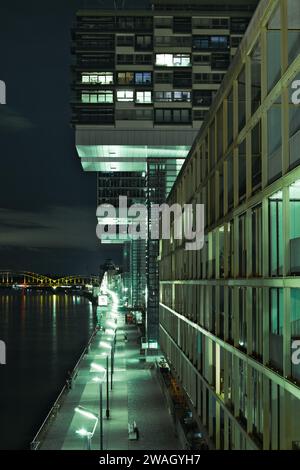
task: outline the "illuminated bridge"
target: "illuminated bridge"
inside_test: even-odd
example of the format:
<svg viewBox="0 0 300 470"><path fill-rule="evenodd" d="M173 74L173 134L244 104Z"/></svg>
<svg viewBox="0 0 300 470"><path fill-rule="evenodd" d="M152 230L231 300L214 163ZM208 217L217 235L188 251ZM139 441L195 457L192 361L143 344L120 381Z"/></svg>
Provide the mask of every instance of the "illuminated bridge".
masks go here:
<svg viewBox="0 0 300 470"><path fill-rule="evenodd" d="M10 287L14 285L25 287L52 287L54 288L61 287L84 286L89 285L96 286L100 286L101 279L99 276L73 275L63 277L59 278L52 278L48 276L27 271L0 270L0 286L6 287Z"/></svg>

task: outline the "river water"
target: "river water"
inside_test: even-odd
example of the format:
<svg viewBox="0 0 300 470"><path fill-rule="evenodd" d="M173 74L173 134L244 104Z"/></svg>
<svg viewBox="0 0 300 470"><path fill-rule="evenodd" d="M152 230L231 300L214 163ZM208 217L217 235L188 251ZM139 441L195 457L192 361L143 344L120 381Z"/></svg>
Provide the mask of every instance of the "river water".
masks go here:
<svg viewBox="0 0 300 470"><path fill-rule="evenodd" d="M65 383L68 370L72 370L86 345L93 330L95 321L92 304L86 299L77 295L53 294L43 292L0 290L0 339L6 343L6 365L0 365L0 449L28 449L31 441L51 407Z"/></svg>

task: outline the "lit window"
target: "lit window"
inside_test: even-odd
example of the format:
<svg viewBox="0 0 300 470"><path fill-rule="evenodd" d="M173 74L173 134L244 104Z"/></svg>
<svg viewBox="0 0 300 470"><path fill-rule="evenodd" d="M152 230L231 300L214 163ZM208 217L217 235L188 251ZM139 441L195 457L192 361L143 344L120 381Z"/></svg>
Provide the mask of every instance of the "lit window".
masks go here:
<svg viewBox="0 0 300 470"><path fill-rule="evenodd" d="M81 101L84 103L113 103L113 91L109 90L101 90L101 91L93 93L82 92L81 96Z"/></svg>
<svg viewBox="0 0 300 470"><path fill-rule="evenodd" d="M113 101L113 92L111 91L100 91L102 92L98 93L98 102L112 103Z"/></svg>
<svg viewBox="0 0 300 470"><path fill-rule="evenodd" d="M122 85L133 84L134 82L134 73L132 72L118 72L118 83Z"/></svg>
<svg viewBox="0 0 300 470"><path fill-rule="evenodd" d="M97 103L98 101L98 95L96 94L91 94L89 95L90 99L90 103Z"/></svg>
<svg viewBox="0 0 300 470"><path fill-rule="evenodd" d="M191 64L191 59L189 54L156 54L156 65L161 66L176 67L178 66L183 67L190 66Z"/></svg>
<svg viewBox="0 0 300 470"><path fill-rule="evenodd" d="M191 93L189 92L181 91L183 92L177 91L175 91L173 95L173 100L176 101L190 102L191 100Z"/></svg>
<svg viewBox="0 0 300 470"><path fill-rule="evenodd" d="M152 95L151 91L143 91L141 92L137 92L136 95L136 103L151 103L152 101Z"/></svg>
<svg viewBox="0 0 300 470"><path fill-rule="evenodd" d="M180 67L188 66L191 64L190 59L190 55L186 54L174 54L173 59L173 65L176 66L182 66Z"/></svg>
<svg viewBox="0 0 300 470"><path fill-rule="evenodd" d="M133 90L118 90L117 93L117 101L126 102L130 102L134 100L134 94Z"/></svg>
<svg viewBox="0 0 300 470"><path fill-rule="evenodd" d="M172 67L173 65L173 54L156 54L156 65L161 66L168 66Z"/></svg>
<svg viewBox="0 0 300 470"><path fill-rule="evenodd" d="M90 83L98 83L98 75L90 75Z"/></svg>
<svg viewBox="0 0 300 470"><path fill-rule="evenodd" d="M165 102L163 101L170 102L172 101L172 92L170 91L160 91L155 93L155 101L158 101Z"/></svg>
<svg viewBox="0 0 300 470"><path fill-rule="evenodd" d="M151 72L136 72L135 75L135 84L139 85L146 84L151 84L152 80Z"/></svg>
<svg viewBox="0 0 300 470"><path fill-rule="evenodd" d="M84 103L89 103L89 99L90 95L85 93L82 93L81 97L81 101Z"/></svg>
<svg viewBox="0 0 300 470"><path fill-rule="evenodd" d="M111 72L94 72L92 73L86 73L82 74L82 83L100 84L101 85L113 84L113 73Z"/></svg>

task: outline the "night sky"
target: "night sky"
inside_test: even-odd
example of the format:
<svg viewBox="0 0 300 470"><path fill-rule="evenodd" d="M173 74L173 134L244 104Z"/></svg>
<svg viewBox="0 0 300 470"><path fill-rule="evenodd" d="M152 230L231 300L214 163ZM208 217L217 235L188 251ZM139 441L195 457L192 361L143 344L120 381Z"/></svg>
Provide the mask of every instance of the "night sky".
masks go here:
<svg viewBox="0 0 300 470"><path fill-rule="evenodd" d="M70 29L74 20L76 9L85 5L97 4L101 7L113 7L113 1L47 0L12 0L0 3L0 80L6 81L7 93L7 105L0 105L0 268L24 269L44 273L96 273L105 258L112 258L117 262L121 261L121 249L102 245L96 237L96 173L83 173L74 144L74 132L69 123L70 119ZM126 7L143 6L143 1L126 1Z"/></svg>

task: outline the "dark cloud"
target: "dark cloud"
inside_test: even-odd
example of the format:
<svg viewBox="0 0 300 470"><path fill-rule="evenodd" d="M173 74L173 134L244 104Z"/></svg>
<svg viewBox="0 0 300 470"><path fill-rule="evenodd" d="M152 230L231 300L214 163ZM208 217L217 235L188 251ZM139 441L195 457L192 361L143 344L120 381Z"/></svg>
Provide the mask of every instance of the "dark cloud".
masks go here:
<svg viewBox="0 0 300 470"><path fill-rule="evenodd" d="M95 211L92 211L90 207L72 207L61 206L57 207L49 207L40 212L23 211L0 209L0 244L2 247L6 246L20 246L28 248L74 248L88 250L94 250L100 243L96 236L96 220Z"/></svg>
<svg viewBox="0 0 300 470"><path fill-rule="evenodd" d="M0 132L14 132L31 129L36 126L27 118L22 115L16 111L8 107L8 105L0 105Z"/></svg>

